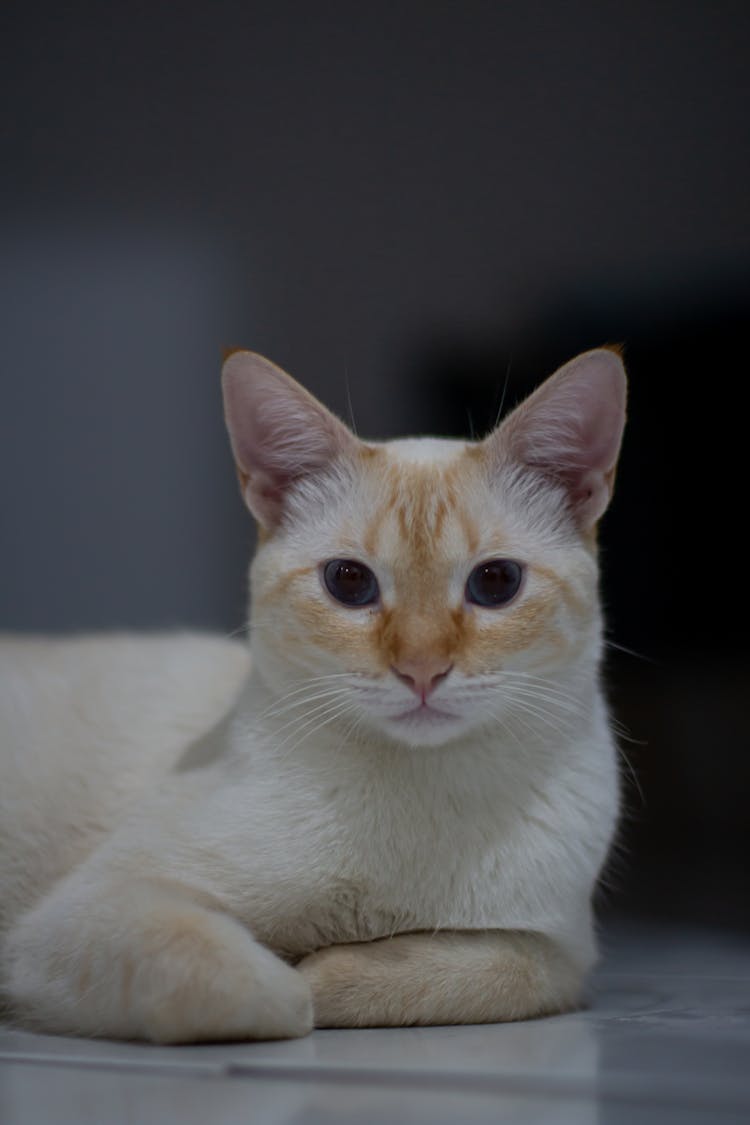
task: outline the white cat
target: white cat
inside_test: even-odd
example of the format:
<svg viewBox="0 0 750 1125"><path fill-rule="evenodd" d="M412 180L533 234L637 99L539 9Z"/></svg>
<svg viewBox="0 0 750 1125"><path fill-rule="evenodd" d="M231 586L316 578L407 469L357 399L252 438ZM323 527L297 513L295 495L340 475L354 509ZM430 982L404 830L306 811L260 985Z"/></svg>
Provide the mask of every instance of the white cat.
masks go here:
<svg viewBox="0 0 750 1125"><path fill-rule="evenodd" d="M226 416L243 494L259 525L259 547L251 569L251 663L243 645L199 635L6 640L0 646L0 981L10 1015L30 1027L58 1032L176 1042L303 1035L313 1027L498 1021L560 1011L579 1004L583 978L595 958L590 897L612 835L618 804L616 755L598 682L601 640L595 529L610 497L625 415L625 374L618 354L601 349L580 356L558 371L482 442L416 439L364 444L291 378L258 355L236 352L224 367Z"/></svg>

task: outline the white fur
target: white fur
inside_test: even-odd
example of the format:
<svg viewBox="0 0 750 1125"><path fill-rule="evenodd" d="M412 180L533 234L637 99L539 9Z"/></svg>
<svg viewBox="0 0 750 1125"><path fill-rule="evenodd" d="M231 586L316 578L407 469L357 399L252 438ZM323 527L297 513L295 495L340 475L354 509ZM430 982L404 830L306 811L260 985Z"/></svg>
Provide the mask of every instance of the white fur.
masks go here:
<svg viewBox="0 0 750 1125"><path fill-rule="evenodd" d="M252 671L242 645L201 636L24 641L7 637L0 645L0 748L4 757L0 798L0 907L2 988L12 1013L30 1026L57 1031L174 1041L304 1034L316 1014L318 1024L396 1023L518 1018L575 1004L595 953L590 900L618 812L615 753L597 680L601 630L594 595L591 615L569 660L559 668L551 655L520 657L514 675L544 674L544 721L525 712L523 692L500 699L501 723L489 711L503 684L452 675L435 697L457 715L455 727L435 719L400 737L388 715L414 701L406 686L337 667L334 659L283 645L284 617L255 615ZM485 552L502 527L502 540L561 569L582 592L596 588L594 559L559 515L560 496L507 475L502 490L487 481L475 496L488 528ZM255 586L306 560L331 557L372 487L345 475L297 486L288 525L261 548L252 569ZM445 465L462 443L394 443L392 456L421 465ZM380 563L384 599L390 596L387 549ZM326 600L318 579L310 577L309 597ZM458 592L467 562L455 561ZM559 629L573 629L561 604ZM339 714L325 710L338 697Z"/></svg>
<svg viewBox="0 0 750 1125"><path fill-rule="evenodd" d="M566 744L549 745L485 736L471 744L408 751L374 736L343 745L339 731L308 739L298 754L273 735L280 720L257 721L271 696L256 678L247 684L230 729L228 752L186 772L168 773L193 722L198 687L179 661L195 641L175 641L172 668L154 675L154 689L174 687L183 673L184 691L168 725L164 709L134 703L135 730L115 742L119 754L107 753L101 723L120 726L109 697L89 698L75 730L60 738L70 684L26 685L16 707L33 715L38 741L13 744L16 770L3 774L4 861L2 898L12 922L14 907L35 905L12 927L5 944L6 988L18 1012L33 1026L67 1032L181 1039L294 1034L309 1028L310 1014L299 997L287 1021L274 1011L291 989L274 988L272 1016L236 1013L227 1004L253 995L222 945L221 960L230 982L209 1009L169 1016L170 1004L149 984L155 1012L141 1019L118 1007L118 953L143 958L128 916L143 917L154 896L149 881L210 901L213 922L228 914L268 947L294 959L325 946L412 931L487 929L545 934L570 958L578 979L595 958L589 897L611 833L616 807L614 758L600 701ZM138 642L113 640L108 653L99 641L99 673L109 664L112 693L122 693L123 669L118 649ZM234 687L238 665L234 646L216 641L214 652L205 651L207 678L223 658ZM86 1006L76 986L101 972L97 1002ZM109 947L88 971L85 964L97 939ZM180 968L174 958L156 974L161 980ZM188 955L193 982L200 963L192 950ZM215 696L200 719L213 718ZM62 869L77 861L79 865L64 879Z"/></svg>

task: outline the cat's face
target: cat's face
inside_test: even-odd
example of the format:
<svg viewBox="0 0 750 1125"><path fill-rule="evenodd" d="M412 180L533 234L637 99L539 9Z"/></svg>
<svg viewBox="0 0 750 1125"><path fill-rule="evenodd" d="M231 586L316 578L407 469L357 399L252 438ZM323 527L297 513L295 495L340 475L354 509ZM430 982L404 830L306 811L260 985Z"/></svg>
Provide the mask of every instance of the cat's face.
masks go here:
<svg viewBox="0 0 750 1125"><path fill-rule="evenodd" d="M596 481L590 464L554 478L520 456L529 422L506 424L480 444L417 438L378 445L361 442L275 368L248 427L245 408L228 396L228 417L245 494L265 530L252 570L252 625L256 668L279 700L274 719L291 744L327 726L343 733L375 732L408 746L442 745L481 727L499 724L518 736L564 718L572 698L561 685L578 667L590 675L598 656L597 572L593 528L607 497L595 496L615 466L610 442ZM246 368L238 377L258 388L267 372ZM241 411L250 434L243 448L232 411ZM544 426L533 418L535 452Z"/></svg>

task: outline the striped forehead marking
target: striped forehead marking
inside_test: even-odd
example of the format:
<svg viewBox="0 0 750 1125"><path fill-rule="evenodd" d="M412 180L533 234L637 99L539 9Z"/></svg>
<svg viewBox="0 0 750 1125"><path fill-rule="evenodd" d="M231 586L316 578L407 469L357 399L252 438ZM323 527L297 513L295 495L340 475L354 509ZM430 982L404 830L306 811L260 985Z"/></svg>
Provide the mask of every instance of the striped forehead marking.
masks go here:
<svg viewBox="0 0 750 1125"><path fill-rule="evenodd" d="M459 500L457 478L460 473L460 464L452 464L444 466L408 464L390 467L385 477L380 499L369 521L364 542L366 550L373 555L377 555L380 541L386 525L394 519L405 550L414 561L424 564L435 558L448 520L452 518L462 529L467 542L467 552L474 550L477 542L477 532Z"/></svg>

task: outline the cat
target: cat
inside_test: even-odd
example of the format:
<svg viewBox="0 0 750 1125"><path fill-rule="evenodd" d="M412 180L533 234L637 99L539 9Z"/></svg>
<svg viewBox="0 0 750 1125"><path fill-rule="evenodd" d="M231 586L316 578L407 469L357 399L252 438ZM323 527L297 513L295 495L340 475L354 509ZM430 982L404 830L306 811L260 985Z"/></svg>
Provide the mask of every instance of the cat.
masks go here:
<svg viewBox="0 0 750 1125"><path fill-rule="evenodd" d="M0 987L7 1015L25 1027L48 1032L172 1043L294 1037L319 1027L471 1023L522 1019L576 1008L597 953L591 899L619 814L616 750L600 685L602 637L595 530L610 500L625 417L626 375L618 352L597 348L561 367L482 441L412 438L380 443L362 441L290 376L254 352L232 353L223 367L225 414L242 495L258 526L258 547L251 569L250 644L197 634L4 640L0 648Z"/></svg>

